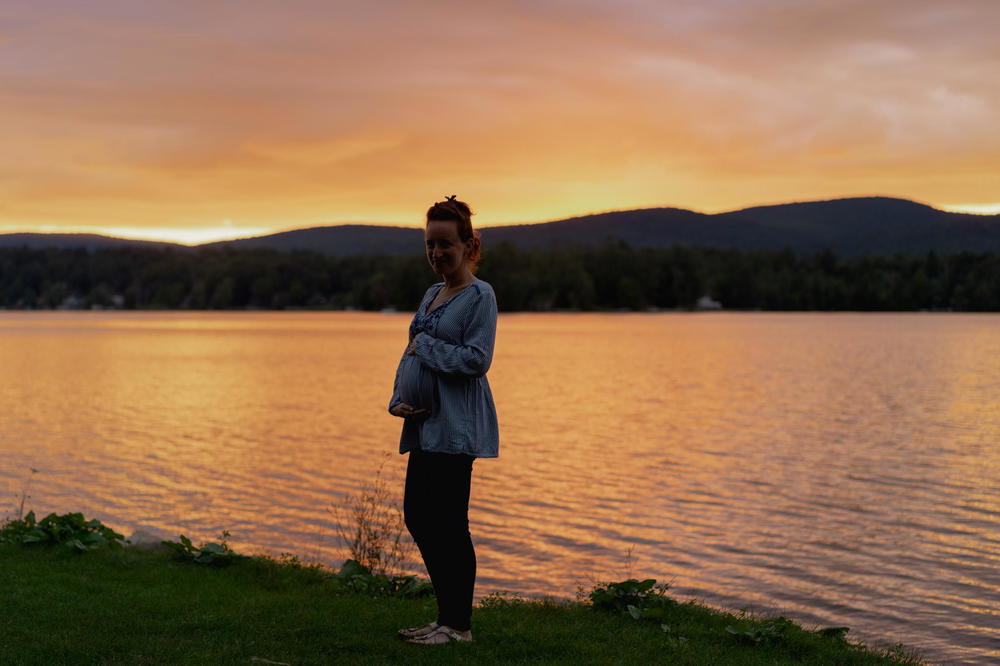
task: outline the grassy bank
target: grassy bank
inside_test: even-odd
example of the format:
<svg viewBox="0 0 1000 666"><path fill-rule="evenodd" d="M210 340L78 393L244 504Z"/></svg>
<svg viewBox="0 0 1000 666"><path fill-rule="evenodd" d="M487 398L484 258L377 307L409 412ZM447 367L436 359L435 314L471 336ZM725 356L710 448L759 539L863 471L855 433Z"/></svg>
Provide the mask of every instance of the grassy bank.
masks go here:
<svg viewBox="0 0 1000 666"><path fill-rule="evenodd" d="M245 557L220 567L175 559L179 553L130 547L83 550L63 545L0 544L0 664L239 664L275 662L290 664L507 664L530 663L614 664L918 664L901 650L872 650L846 642L834 631L825 636L779 620L721 613L695 604L672 602L664 595L620 612L598 609L590 602L539 602L497 596L487 597L473 612L475 643L434 646L408 645L395 637L396 628L426 623L435 616L434 598L373 597L347 589L331 570L299 564L294 558ZM598 592L610 609L624 587L609 586Z"/></svg>

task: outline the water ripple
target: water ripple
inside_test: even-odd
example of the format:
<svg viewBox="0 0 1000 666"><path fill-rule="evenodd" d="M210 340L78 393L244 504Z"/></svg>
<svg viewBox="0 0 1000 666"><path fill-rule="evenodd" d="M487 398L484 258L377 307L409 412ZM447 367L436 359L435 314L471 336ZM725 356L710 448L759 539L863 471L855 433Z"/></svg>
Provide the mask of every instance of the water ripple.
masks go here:
<svg viewBox="0 0 1000 666"><path fill-rule="evenodd" d="M490 379L501 418L501 458L475 462L471 517L479 563L478 595L497 589L572 597L578 586L635 575L670 581L675 595L728 607L781 613L805 624L851 626L851 636L876 644L903 643L920 648L934 662L994 663L1000 660L1000 433L1000 319L996 315L723 313L710 317L678 315L503 315ZM335 565L344 558L333 509L370 483L385 451L396 451L399 422L385 413L389 380L405 337L407 315L330 313L0 313L0 447L0 491L14 499L31 476L29 507L41 512L81 510L127 532L137 525L206 541L229 529L234 547L249 552L293 552ZM383 470L398 498L406 458L393 455Z"/></svg>

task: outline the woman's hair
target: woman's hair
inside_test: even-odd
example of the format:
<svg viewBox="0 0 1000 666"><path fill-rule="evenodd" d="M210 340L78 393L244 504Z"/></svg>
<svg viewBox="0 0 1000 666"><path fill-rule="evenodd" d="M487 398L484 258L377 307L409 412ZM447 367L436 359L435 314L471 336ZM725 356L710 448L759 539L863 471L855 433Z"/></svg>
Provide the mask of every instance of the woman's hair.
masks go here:
<svg viewBox="0 0 1000 666"><path fill-rule="evenodd" d="M473 239L470 257L470 270L475 272L479 260L481 256L481 244L479 232L473 229L471 219L473 212L467 203L456 199L456 195L451 195L443 201L434 203L427 211L427 222L434 221L453 221L457 223L458 236L463 242Z"/></svg>

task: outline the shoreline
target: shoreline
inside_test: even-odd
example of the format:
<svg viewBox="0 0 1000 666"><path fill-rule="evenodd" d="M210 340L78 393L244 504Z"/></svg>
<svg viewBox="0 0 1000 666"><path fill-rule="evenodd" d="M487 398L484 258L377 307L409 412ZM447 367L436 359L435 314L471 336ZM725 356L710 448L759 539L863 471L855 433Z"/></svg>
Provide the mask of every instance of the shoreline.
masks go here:
<svg viewBox="0 0 1000 666"><path fill-rule="evenodd" d="M509 663L530 660L587 663L767 664L924 664L917 650L897 644L869 645L851 640L847 627L805 629L781 616L739 612L671 599L668 586L634 579L598 584L575 600L490 593L474 606L474 643L420 649L397 640L394 627L422 624L435 612L430 584L410 575L403 580L377 576L349 559L338 573L321 564L305 564L295 556L242 555L231 551L226 543L164 543L159 536L137 528L134 544L109 536L111 543L80 548L71 542L35 544L10 541L12 520L0 530L0 582L7 591L8 641L0 646L0 663L245 663L249 657L289 664L352 663ZM94 529L106 529L97 521L87 522Z"/></svg>

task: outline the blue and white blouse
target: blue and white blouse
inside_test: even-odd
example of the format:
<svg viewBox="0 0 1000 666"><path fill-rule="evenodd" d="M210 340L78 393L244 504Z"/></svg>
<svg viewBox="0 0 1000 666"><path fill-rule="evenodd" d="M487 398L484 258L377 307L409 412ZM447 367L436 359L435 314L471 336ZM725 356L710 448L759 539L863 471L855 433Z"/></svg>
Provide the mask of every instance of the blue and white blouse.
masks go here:
<svg viewBox="0 0 1000 666"><path fill-rule="evenodd" d="M443 282L431 286L426 292L410 326L409 340L415 340L413 355L403 354L397 369L389 410L400 403L430 410L425 414L405 418L400 439L400 454L416 448L434 452L463 453L477 457L497 457L499 438L497 418L492 395L486 376L492 361L497 319L496 299L491 284L476 278L470 285L428 313L426 309L444 286Z"/></svg>

